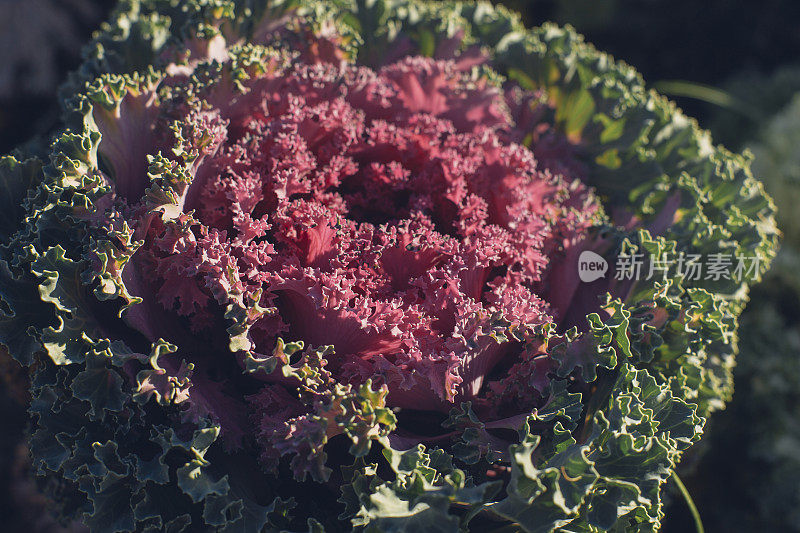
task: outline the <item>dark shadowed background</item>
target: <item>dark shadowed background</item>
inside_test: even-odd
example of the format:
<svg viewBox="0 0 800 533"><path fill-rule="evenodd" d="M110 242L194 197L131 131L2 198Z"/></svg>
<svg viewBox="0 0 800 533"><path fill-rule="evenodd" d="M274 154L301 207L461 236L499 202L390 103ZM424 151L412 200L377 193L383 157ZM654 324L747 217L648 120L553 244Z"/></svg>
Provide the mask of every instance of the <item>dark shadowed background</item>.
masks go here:
<svg viewBox="0 0 800 533"><path fill-rule="evenodd" d="M752 293L753 299L741 321L741 346L734 401L708 424L705 438L682 462L681 474L698 507L707 532L754 531L800 531L800 2L793 0L509 0L497 2L521 12L529 27L550 20L575 26L596 47L634 66L651 86L668 94L719 141L732 149L751 148L756 155L754 168L782 208L778 220L786 236L782 252L764 283ZM6 153L19 145L47 138L57 125L59 110L56 95L59 85L80 60L80 49L113 7L114 0L0 0L0 153ZM37 496L26 465L24 439L26 420L21 372L0 356L0 421L0 531L65 532L46 515L47 502ZM695 526L684 501L671 485L664 532L693 531Z"/></svg>

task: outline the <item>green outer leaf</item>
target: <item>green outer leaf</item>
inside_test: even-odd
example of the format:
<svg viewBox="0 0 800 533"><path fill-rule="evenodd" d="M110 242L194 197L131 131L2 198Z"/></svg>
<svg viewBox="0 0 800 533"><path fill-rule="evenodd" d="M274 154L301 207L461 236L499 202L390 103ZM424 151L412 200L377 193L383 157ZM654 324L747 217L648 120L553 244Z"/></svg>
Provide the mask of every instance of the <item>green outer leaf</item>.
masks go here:
<svg viewBox="0 0 800 533"><path fill-rule="evenodd" d="M19 230L26 216L27 199L32 190L36 188L43 178L42 169L43 163L37 159L30 159L23 161L17 161L13 156L2 156L0 160L0 244L7 247L13 235Z"/></svg>

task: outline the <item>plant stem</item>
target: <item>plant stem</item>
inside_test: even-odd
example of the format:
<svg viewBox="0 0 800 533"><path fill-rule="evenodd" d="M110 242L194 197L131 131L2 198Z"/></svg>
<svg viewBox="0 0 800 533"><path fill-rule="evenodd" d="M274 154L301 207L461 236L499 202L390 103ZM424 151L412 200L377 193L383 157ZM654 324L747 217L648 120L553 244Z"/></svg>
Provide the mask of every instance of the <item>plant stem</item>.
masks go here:
<svg viewBox="0 0 800 533"><path fill-rule="evenodd" d="M693 517L697 533L704 533L704 527L698 510L692 498L687 489L679 477L676 471L672 471L672 480L678 488L682 495Z"/></svg>

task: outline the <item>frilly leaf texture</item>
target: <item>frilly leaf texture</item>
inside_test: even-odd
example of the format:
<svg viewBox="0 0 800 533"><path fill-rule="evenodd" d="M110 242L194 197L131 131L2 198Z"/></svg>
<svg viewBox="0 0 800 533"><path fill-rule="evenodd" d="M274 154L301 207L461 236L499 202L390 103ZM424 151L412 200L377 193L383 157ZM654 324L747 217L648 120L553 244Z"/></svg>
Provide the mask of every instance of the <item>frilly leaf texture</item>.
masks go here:
<svg viewBox="0 0 800 533"><path fill-rule="evenodd" d="M0 341L20 363L31 366L31 452L39 475L46 477L63 516L81 518L92 531L548 531L657 530L663 518L661 489L685 450L700 439L706 418L730 398L738 316L747 300L748 284L758 281L774 256L778 237L772 202L751 173L748 158L714 146L706 131L645 85L635 70L594 49L571 29L549 25L527 30L512 13L484 2L393 0L124 0L84 51L85 61L64 87L64 131L52 141L49 161L0 158ZM478 361L453 373L446 358L410 372L397 388L388 362L371 379L342 379L347 351L328 343L304 344L292 328L281 329L274 351L257 349L278 308L261 290L250 292L218 246L219 233L197 231L202 209L197 191L212 185L206 162L219 157L226 139L262 104L259 84L288 70L299 57L338 67L351 63L373 68L407 56L451 58L464 72L458 94L496 95L506 83L537 96L529 111L540 109L576 156L600 208L591 215L592 234L579 244L610 261L640 253L646 269L676 254L728 254L756 264L750 279L692 279L667 269L657 279L603 280L579 287L576 258L564 251L558 273L547 279L563 306L560 322L526 323L511 314L462 314L451 344L486 355L511 345L523 355L493 375ZM328 240L341 236L344 227L287 217L286 228L295 223L315 229L311 244L297 239L309 262L294 269L312 271ZM311 287L314 302L330 302L347 293L339 314L368 290L343 277L338 294ZM237 260L267 261L254 251L268 229L251 220L252 231ZM431 385L443 374L441 389L429 397L414 397L420 380ZM398 350L389 335L365 360ZM408 242L401 251L423 263L423 244ZM330 328L343 345L359 336ZM533 130L518 141L536 151ZM469 377L475 390L467 394L457 387ZM157 229L163 257L150 248ZM578 217L585 205L559 212ZM362 317L359 331L378 327ZM354 377L363 361L348 361ZM156 274L169 281L155 289Z"/></svg>

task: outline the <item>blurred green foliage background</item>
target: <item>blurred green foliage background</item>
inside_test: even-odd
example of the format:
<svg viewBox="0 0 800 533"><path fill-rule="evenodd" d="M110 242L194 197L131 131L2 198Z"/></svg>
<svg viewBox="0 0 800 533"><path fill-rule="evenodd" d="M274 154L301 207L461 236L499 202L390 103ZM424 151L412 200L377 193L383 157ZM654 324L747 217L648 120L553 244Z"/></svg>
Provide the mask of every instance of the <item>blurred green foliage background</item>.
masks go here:
<svg viewBox="0 0 800 533"><path fill-rule="evenodd" d="M684 110L712 132L714 140L736 150L749 147L755 155L753 167L779 205L779 224L785 235L782 251L765 281L752 292L752 299L741 321L739 363L735 374L736 394L727 410L714 416L702 443L682 462L682 476L699 509L707 532L800 531L800 1L788 0L503 0L496 1L520 12L530 27L549 20L575 26L594 46L634 66L652 86L673 97ZM55 126L58 116L56 91L68 71L78 66L80 47L112 9L114 0L0 0L0 130L0 153L37 137L45 137ZM26 419L12 380L6 379L0 394L0 416L7 431L0 435L0 514L3 531L62 532L66 530L46 517L45 502L35 496L21 445ZM668 509L664 532L694 531L693 520L682 498L675 491ZM0 374L7 377L18 374L0 364Z"/></svg>

